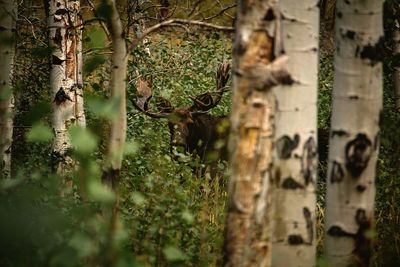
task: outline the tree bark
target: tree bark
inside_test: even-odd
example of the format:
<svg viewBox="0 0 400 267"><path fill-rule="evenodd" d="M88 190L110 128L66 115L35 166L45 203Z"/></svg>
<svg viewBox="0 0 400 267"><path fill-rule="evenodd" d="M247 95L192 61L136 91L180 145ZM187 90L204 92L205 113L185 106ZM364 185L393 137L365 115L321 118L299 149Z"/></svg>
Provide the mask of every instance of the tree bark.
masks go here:
<svg viewBox="0 0 400 267"><path fill-rule="evenodd" d="M114 191L116 195L116 201L111 210L104 210L104 215L109 221L108 239L106 242L105 266L113 266L115 259L115 249L113 245L114 234L119 226L119 204L118 181L119 180L123 156L123 149L125 144L127 123L126 110L126 83L128 56L124 34L121 21L114 0L107 0L105 3L111 12L106 18L107 24L111 37L113 51L111 61L110 91L112 100L117 102L117 116L111 121L110 128L110 134L103 169L102 179L104 183L111 187Z"/></svg>
<svg viewBox="0 0 400 267"><path fill-rule="evenodd" d="M50 87L53 111L52 116L52 125L55 135L52 158L53 162L53 168L59 173L67 172L73 168L75 162L66 154L71 147L68 135L68 130L70 126L75 124L85 126L85 116L83 106L83 89L82 66L82 21L80 9L80 1L73 1L47 0L46 4L48 16L49 41L52 52L50 80Z"/></svg>
<svg viewBox="0 0 400 267"><path fill-rule="evenodd" d="M272 245L272 266L315 266L316 238L316 227L315 218L317 171L318 162L317 157L317 114L318 56L319 12L316 0L305 0L300 3L289 0L280 0L280 8L283 19L281 31L282 35L282 47L289 59L288 68L290 75L293 79L292 83L274 88L277 103L273 170L272 171L273 188Z"/></svg>
<svg viewBox="0 0 400 267"><path fill-rule="evenodd" d="M0 142L0 177L6 178L10 178L11 172L11 152L13 128L13 119L14 101L12 89L12 82L14 71L15 41L16 24L17 16L17 7L14 0L0 0L0 64Z"/></svg>
<svg viewBox="0 0 400 267"><path fill-rule="evenodd" d="M291 80L286 71L287 58L281 56L273 50L279 45L278 29L280 21L277 6L277 1L239 1L238 11L237 28L234 53L233 88L234 93L231 120L230 158L231 174L228 195L228 206L225 232L224 257L224 266L270 266L270 207L271 203L270 184L270 170L273 146L274 122L276 103L271 88L277 85Z"/></svg>
<svg viewBox="0 0 400 267"><path fill-rule="evenodd" d="M376 163L378 158L379 140L379 115L382 109L382 81L383 35L382 12L383 0L359 0L355 1L337 0L335 65L333 95L333 109L331 127L327 185L327 197L325 226L326 236L325 242L326 256L331 266L371 266L371 236L367 236L374 230L374 206Z"/></svg>
<svg viewBox="0 0 400 267"><path fill-rule="evenodd" d="M108 0L107 3L112 10L110 15L107 19L107 23L111 35L113 52L112 54L110 86L111 97L118 103L118 114L117 118L111 121L109 142L105 158L105 162L103 172L103 180L111 185L115 188L122 164L123 148L125 143L127 122L126 121L126 101L125 97L126 93L126 80L128 56L121 22L114 0Z"/></svg>

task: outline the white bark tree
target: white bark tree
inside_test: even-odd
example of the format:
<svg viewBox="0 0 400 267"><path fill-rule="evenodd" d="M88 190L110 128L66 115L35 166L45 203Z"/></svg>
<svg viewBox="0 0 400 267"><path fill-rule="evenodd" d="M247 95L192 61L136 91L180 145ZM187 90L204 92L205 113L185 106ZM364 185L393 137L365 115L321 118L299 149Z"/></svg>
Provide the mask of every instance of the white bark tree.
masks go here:
<svg viewBox="0 0 400 267"><path fill-rule="evenodd" d="M317 167L317 107L318 67L318 50L319 16L318 1L314 0L297 1L280 0L280 9L282 17L282 25L281 30L283 50L288 57L288 70L293 80L291 84L274 87L277 103L275 134L275 144L272 175L273 184L272 249L272 266L315 266L316 238L316 226L315 219Z"/></svg>
<svg viewBox="0 0 400 267"><path fill-rule="evenodd" d="M105 163L103 171L103 180L112 184L113 189L116 187L116 183L120 173L122 163L123 149L125 143L127 122L126 113L126 80L128 56L122 25L114 0L107 0L105 4L110 8L111 12L107 18L107 24L111 35L113 54L112 52L111 65L110 90L112 99L116 101L118 108L118 115L115 119L111 121L109 142L105 158Z"/></svg>
<svg viewBox="0 0 400 267"><path fill-rule="evenodd" d="M73 167L74 163L72 159L66 155L71 146L68 136L68 128L75 124L85 126L85 116L83 106L82 47L82 30L83 28L80 7L80 1L68 0L69 1L53 0L48 0L46 3L48 15L49 41L52 51L50 81L50 89L51 93L53 110L52 117L52 126L55 134L55 138L53 146L53 167L58 172L62 172L67 171Z"/></svg>
<svg viewBox="0 0 400 267"><path fill-rule="evenodd" d="M292 81L286 70L287 57L281 56L279 47L280 41L279 30L280 18L276 0L266 1L259 0L255 1L244 0L239 2L237 16L237 28L235 40L233 77L233 108L231 118L230 162L231 170L231 175L229 187L229 199L225 232L224 257L224 266L270 266L271 254L270 239L270 213L271 207L270 178L274 130L274 119L276 107L276 100L270 89L278 84Z"/></svg>
<svg viewBox="0 0 400 267"><path fill-rule="evenodd" d="M383 48L382 0L338 0L336 18L336 43L334 65L335 66L333 96L333 109L331 125L330 144L327 184L327 197L325 227L326 234L325 241L326 256L331 266L371 266L371 233L374 228L374 206L376 165L378 157L379 141L379 115L382 109L382 70Z"/></svg>
<svg viewBox="0 0 400 267"><path fill-rule="evenodd" d="M116 231L119 226L119 205L118 182L122 164L123 154L123 150L125 143L127 126L126 105L126 83L128 56L124 33L116 5L115 0L105 0L102 5L109 11L108 14L104 14L107 22L107 27L110 33L112 44L111 71L109 90L111 94L112 101L115 101L117 108L117 114L110 124L110 132L107 149L105 156L102 177L103 182L112 188L116 195L116 200L111 211L105 209L104 214L109 221L109 228L108 237L106 244L105 266L113 266L115 259L113 241Z"/></svg>
<svg viewBox="0 0 400 267"><path fill-rule="evenodd" d="M15 0L0 0L0 177L9 178L11 171L11 152L13 128L13 118L14 100L12 90L12 79L14 71L15 39L17 12L17 8Z"/></svg>

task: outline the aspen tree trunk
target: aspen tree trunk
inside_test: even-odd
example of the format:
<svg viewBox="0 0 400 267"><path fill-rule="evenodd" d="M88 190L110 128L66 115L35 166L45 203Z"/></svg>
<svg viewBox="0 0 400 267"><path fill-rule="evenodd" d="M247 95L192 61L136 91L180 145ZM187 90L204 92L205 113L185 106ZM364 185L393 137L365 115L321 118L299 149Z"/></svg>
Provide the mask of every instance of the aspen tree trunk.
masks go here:
<svg viewBox="0 0 400 267"><path fill-rule="evenodd" d="M274 158L272 176L273 183L272 250L272 266L315 266L316 239L315 220L317 165L317 113L318 55L319 13L318 0L305 0L300 2L289 0L280 0L280 8L283 19L281 27L283 48L289 59L288 70L293 80L291 84L274 88L277 101L276 124Z"/></svg>
<svg viewBox="0 0 400 267"><path fill-rule="evenodd" d="M107 23L111 35L113 52L112 55L111 69L110 86L111 97L117 101L118 105L118 114L117 118L111 121L110 136L107 150L105 158L105 163L103 173L103 180L111 184L114 189L119 176L122 163L122 155L126 137L126 101L125 97L126 93L126 84L127 66L128 58L122 25L114 0L109 0L105 2L110 6L111 13L107 19Z"/></svg>
<svg viewBox="0 0 400 267"><path fill-rule="evenodd" d="M382 7L383 0L337 0L335 65L333 96L333 109L331 127L327 185L327 196L325 229L326 233L325 242L325 252L330 266L371 266L371 232L374 228L374 205L376 165L378 157L379 141L379 115L382 109L382 74L383 42Z"/></svg>
<svg viewBox="0 0 400 267"><path fill-rule="evenodd" d="M111 212L105 210L104 214L110 221L109 227L106 253L105 258L105 266L114 266L115 254L113 246L114 235L119 225L119 206L118 183L122 164L123 154L123 148L125 143L127 122L126 113L126 82L128 58L123 27L114 0L106 0L105 3L110 11L110 13L106 19L108 28L111 36L112 46L113 51L111 61L111 65L110 88L111 96L118 104L118 116L111 121L110 132L103 170L102 178L103 182L110 186L114 191L116 195L116 201Z"/></svg>
<svg viewBox="0 0 400 267"><path fill-rule="evenodd" d="M12 90L12 79L14 71L15 42L16 22L17 18L16 3L12 0L0 0L0 82L0 177L5 178L9 178L11 173L11 152L13 128L13 118L14 100Z"/></svg>
<svg viewBox="0 0 400 267"><path fill-rule="evenodd" d="M286 69L287 58L274 52L274 48L278 51L279 42L277 34L280 21L279 11L277 9L277 1L254 1L245 0L239 1L237 19L237 30L235 39L233 81L233 107L231 119L230 164L232 173L229 188L229 198L225 231L224 258L224 266L270 266L270 207L271 203L270 186L270 170L273 146L274 118L276 103L271 88L279 83L291 81Z"/></svg>
<svg viewBox="0 0 400 267"><path fill-rule="evenodd" d="M71 147L68 135L68 128L72 125L77 124L85 127L85 116L83 106L83 89L82 66L82 20L80 12L80 1L46 0L45 2L48 14L49 41L52 52L50 80L50 88L52 99L53 114L52 115L52 125L55 135L52 158L53 162L53 167L57 172L61 173L72 169L74 162L66 153Z"/></svg>

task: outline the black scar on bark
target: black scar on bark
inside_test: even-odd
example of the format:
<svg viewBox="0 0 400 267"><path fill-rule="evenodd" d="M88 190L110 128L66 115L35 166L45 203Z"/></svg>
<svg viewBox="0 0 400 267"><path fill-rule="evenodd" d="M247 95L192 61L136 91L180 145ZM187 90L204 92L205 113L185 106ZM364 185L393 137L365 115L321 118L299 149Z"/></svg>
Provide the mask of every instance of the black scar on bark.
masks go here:
<svg viewBox="0 0 400 267"><path fill-rule="evenodd" d="M269 8L263 18L264 21L272 21L276 18L274 12L272 8Z"/></svg>
<svg viewBox="0 0 400 267"><path fill-rule="evenodd" d="M280 82L282 83L280 84L287 85L292 85L295 81L292 77L291 75L287 75L283 78L282 78ZM285 51L281 51L283 55L285 52Z"/></svg>
<svg viewBox="0 0 400 267"><path fill-rule="evenodd" d="M347 143L345 149L346 164L346 168L352 176L352 177L356 178L360 176L367 166L372 153L372 144L369 138L364 134L357 134L356 138Z"/></svg>
<svg viewBox="0 0 400 267"><path fill-rule="evenodd" d="M303 207L303 214L306 222L306 226L308 235L308 244L310 244L311 245L313 241L314 231L313 224L311 216L311 212L307 207Z"/></svg>
<svg viewBox="0 0 400 267"><path fill-rule="evenodd" d="M338 137L347 136L348 136L348 135L347 131L343 130L333 130L331 134L333 138L336 134Z"/></svg>
<svg viewBox="0 0 400 267"><path fill-rule="evenodd" d="M350 5L350 1L349 0L345 0L344 2L349 5Z"/></svg>
<svg viewBox="0 0 400 267"><path fill-rule="evenodd" d="M297 134L295 134L293 140L290 137L286 135L283 136L277 140L276 144L278 155L279 158L284 159L289 159L293 150L297 148L298 145L300 140L300 136Z"/></svg>
<svg viewBox="0 0 400 267"><path fill-rule="evenodd" d="M349 96L349 99L352 100L358 100L359 98L359 96L357 95L353 95Z"/></svg>
<svg viewBox="0 0 400 267"><path fill-rule="evenodd" d="M355 36L355 31L347 30L345 34L346 37L352 40L354 40Z"/></svg>
<svg viewBox="0 0 400 267"><path fill-rule="evenodd" d="M291 245L300 245L304 243L304 241L301 235L295 234L297 235L289 235L288 238L288 243Z"/></svg>
<svg viewBox="0 0 400 267"><path fill-rule="evenodd" d="M235 44L234 49L234 53L238 55L239 56L243 55L246 51L247 50L247 46L243 40L242 35L240 34L238 34Z"/></svg>
<svg viewBox="0 0 400 267"><path fill-rule="evenodd" d="M358 209L356 212L355 220L359 227L357 232L355 235L355 242L353 254L355 255L358 262L356 266L370 266L370 262L372 254L372 244L371 239L366 236L366 232L371 228L372 224L370 220L367 215L366 211L363 209Z"/></svg>
<svg viewBox="0 0 400 267"><path fill-rule="evenodd" d="M361 193L365 191L366 190L366 186L362 185L357 185L356 188L357 191Z"/></svg>
<svg viewBox="0 0 400 267"><path fill-rule="evenodd" d="M317 147L316 142L312 136L304 143L303 150L303 151L301 163L302 172L304 176L305 183L306 187L309 183L313 183L313 174L314 174L317 167L317 163L316 159L317 153Z"/></svg>
<svg viewBox="0 0 400 267"><path fill-rule="evenodd" d="M339 226L334 225L330 227L328 231L327 230L328 235L335 237L347 237L354 238L355 236L355 234L347 232L344 230Z"/></svg>
<svg viewBox="0 0 400 267"><path fill-rule="evenodd" d="M63 60L58 57L54 55L52 55L52 64L55 65L60 65L66 60Z"/></svg>
<svg viewBox="0 0 400 267"><path fill-rule="evenodd" d="M68 100L72 102L74 101L69 97L69 95L64 91L63 87L60 87L60 88L57 92L53 101L54 102L58 105L59 105L67 101Z"/></svg>
<svg viewBox="0 0 400 267"><path fill-rule="evenodd" d="M333 164L331 172L331 180L330 180L332 184L336 182L337 183L339 183L343 181L344 173L342 166L339 162L335 161L333 161Z"/></svg>
<svg viewBox="0 0 400 267"><path fill-rule="evenodd" d="M62 8L64 9L57 9L55 13L55 15L63 15L68 13L69 12L68 9Z"/></svg>
<svg viewBox="0 0 400 267"><path fill-rule="evenodd" d="M339 19L343 17L343 16L342 12L338 11L337 14L337 18L339 18Z"/></svg>
<svg viewBox="0 0 400 267"><path fill-rule="evenodd" d="M282 187L285 189L293 189L291 190L299 189L303 189L304 187L304 186L296 181L291 177L287 177L289 178L285 178L282 184Z"/></svg>
<svg viewBox="0 0 400 267"><path fill-rule="evenodd" d="M383 61L384 55L384 38L383 36L379 38L379 40L374 44L369 44L364 46L360 54L361 59L366 59L370 60L372 66L376 65L378 63Z"/></svg>

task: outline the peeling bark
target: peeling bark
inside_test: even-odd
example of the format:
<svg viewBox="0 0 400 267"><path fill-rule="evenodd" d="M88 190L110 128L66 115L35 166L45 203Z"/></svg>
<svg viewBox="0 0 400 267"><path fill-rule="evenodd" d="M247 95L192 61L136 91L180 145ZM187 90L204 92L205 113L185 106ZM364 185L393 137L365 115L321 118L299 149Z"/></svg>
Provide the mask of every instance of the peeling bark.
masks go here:
<svg viewBox="0 0 400 267"><path fill-rule="evenodd" d="M0 79L0 177L5 178L9 178L11 174L11 152L13 128L13 121L14 99L12 89L12 82L14 71L15 41L16 24L17 16L17 7L14 0L0 0Z"/></svg>
<svg viewBox="0 0 400 267"><path fill-rule="evenodd" d="M328 168L326 214L325 227L326 237L325 241L326 253L330 266L371 266L371 240L367 232L374 230L374 212L375 176L379 145L379 115L382 109L382 71L383 49L382 0L337 0L335 66L333 94L333 107Z"/></svg>
<svg viewBox="0 0 400 267"><path fill-rule="evenodd" d="M71 145L68 136L68 128L72 125L76 124L84 127L86 123L83 105L82 51L82 20L80 10L80 1L74 1L48 0L46 3L48 18L49 38L49 42L52 49L50 81L50 89L52 97L52 105L53 109L52 118L52 125L55 135L52 157L54 170L60 173L67 172L73 168L74 164L73 160L67 155Z"/></svg>
<svg viewBox="0 0 400 267"><path fill-rule="evenodd" d="M231 120L231 137L229 146L231 158L230 163L232 173L228 193L229 197L225 232L224 255L224 266L270 266L271 249L270 242L270 208L271 203L270 180L276 101L275 97L272 93L272 87L284 83L290 83L292 80L286 69L287 58L275 52L279 46L279 37L278 32L280 20L277 8L277 1L244 1L239 1L236 37L234 50L233 89L234 93Z"/></svg>
<svg viewBox="0 0 400 267"><path fill-rule="evenodd" d="M282 18L282 49L289 58L288 69L292 79L291 83L274 88L277 102L275 133L275 146L271 178L272 182L273 199L272 234L272 266L315 266L316 238L315 216L317 167L318 163L317 154L317 111L318 51L319 16L318 1L314 0L301 1L301 4L296 1L288 0L280 0L280 7Z"/></svg>

